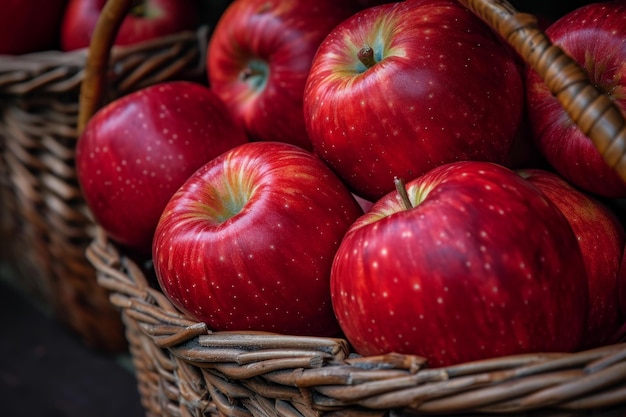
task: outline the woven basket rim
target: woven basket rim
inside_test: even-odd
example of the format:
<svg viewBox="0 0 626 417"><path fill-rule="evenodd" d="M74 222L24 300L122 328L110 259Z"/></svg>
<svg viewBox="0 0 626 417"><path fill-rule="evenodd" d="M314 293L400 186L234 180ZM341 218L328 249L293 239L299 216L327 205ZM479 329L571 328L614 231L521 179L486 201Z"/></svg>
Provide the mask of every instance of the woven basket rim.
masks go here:
<svg viewBox="0 0 626 417"><path fill-rule="evenodd" d="M51 94L62 94L68 91L78 91L87 74L86 67L89 61L89 47L66 52L54 50L21 55L0 55L0 96L19 97L42 93ZM153 68L168 58L173 63L176 58L180 60L179 69L184 69L191 75L200 75L205 61L206 47L210 31L209 26L205 24L194 30L188 30L126 46L115 46L111 48L109 67L112 72L123 72L127 62L134 66L144 65L147 73L151 64L142 61L154 61ZM142 83L141 80L128 80L125 84L132 85L134 89L154 82L150 79ZM198 63L198 68L190 71L188 65L192 60ZM160 79L167 79L170 74L157 74L151 78ZM130 87L121 85L120 94L128 92ZM185 51L190 51L185 57ZM157 60L161 55L161 62Z"/></svg>
<svg viewBox="0 0 626 417"><path fill-rule="evenodd" d="M24 69L23 65L28 63L43 64L66 65L76 62L83 67L85 60L89 54L89 47L82 48L69 51L55 50L48 50L17 55L0 54L0 72ZM194 30L186 30L171 34L143 41L130 45L113 46L110 54L114 57L129 55L145 50L159 49L165 45L188 39L197 37L199 32L203 33L207 31L209 27L205 24Z"/></svg>
<svg viewBox="0 0 626 417"><path fill-rule="evenodd" d="M99 284L111 291L111 302L125 314L155 346L175 358L235 385L245 383L256 379L258 391L254 394L262 396L271 384L304 390L311 399L311 410L350 410L363 409L380 410L403 409L426 414L474 412L507 414L546 409L570 410L594 410L626 405L626 343L621 342L579 352L518 354L442 367L430 368L423 357L393 353L372 357L362 357L353 352L344 338L295 336L253 331L210 331L205 324L194 320L177 309L159 290L150 286L140 266L123 254L99 227L98 234L87 250L87 258L96 269ZM142 357L147 352L134 352Z"/></svg>

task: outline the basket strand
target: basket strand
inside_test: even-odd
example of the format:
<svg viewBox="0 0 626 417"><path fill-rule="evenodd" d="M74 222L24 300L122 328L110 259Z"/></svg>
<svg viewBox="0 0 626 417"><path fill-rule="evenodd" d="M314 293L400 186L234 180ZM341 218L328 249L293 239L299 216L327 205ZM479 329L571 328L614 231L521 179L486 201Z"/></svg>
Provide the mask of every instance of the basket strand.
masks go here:
<svg viewBox="0 0 626 417"><path fill-rule="evenodd" d="M585 70L559 47L553 44L548 37L538 26L536 17L529 14L519 12L505 0L458 0L467 7L504 38L542 78L548 88L558 99L569 116L592 141L608 165L615 169L622 179L626 182L626 122L619 108L604 94L591 83Z"/></svg>

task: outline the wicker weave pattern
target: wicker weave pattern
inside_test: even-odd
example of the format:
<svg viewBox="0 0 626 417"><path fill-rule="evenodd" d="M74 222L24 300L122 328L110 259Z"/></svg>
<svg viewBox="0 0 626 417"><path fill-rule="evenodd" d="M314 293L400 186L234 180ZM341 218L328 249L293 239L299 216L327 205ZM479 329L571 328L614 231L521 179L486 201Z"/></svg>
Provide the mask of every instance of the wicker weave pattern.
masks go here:
<svg viewBox="0 0 626 417"><path fill-rule="evenodd" d="M50 306L60 319L80 334L87 344L107 350L121 350L127 347L118 311L109 304L107 291L97 285L93 268L85 259L84 252L94 235L94 223L82 198L74 170L74 148L78 136L77 127L80 87L85 74L87 49L66 53L52 51L22 56L0 56L0 186L1 194L0 223L4 243L0 257L10 260L19 272L17 286ZM104 102L157 82L180 78L195 79L203 76L208 28L204 27L195 32L186 32L132 46L112 50L106 95L102 98Z"/></svg>
<svg viewBox="0 0 626 417"><path fill-rule="evenodd" d="M113 293L112 301L123 313L144 406L150 415L312 416L330 412L372 413L381 415L390 410L405 410L427 414L456 413L512 413L538 409L589 410L626 404L626 344L617 344L578 353L529 354L499 358L430 370L422 357L389 353L380 357L360 357L352 353L344 339L288 336L254 332L210 332L205 325L194 321L175 309L159 290L152 288L142 269L125 257L100 233L88 248L87 256L98 272L98 282Z"/></svg>

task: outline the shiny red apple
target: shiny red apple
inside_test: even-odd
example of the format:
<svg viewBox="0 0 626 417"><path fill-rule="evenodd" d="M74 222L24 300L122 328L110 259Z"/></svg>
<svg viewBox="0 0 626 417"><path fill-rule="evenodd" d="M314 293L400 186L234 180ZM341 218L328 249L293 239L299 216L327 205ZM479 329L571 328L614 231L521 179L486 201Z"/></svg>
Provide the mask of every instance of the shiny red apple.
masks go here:
<svg viewBox="0 0 626 417"><path fill-rule="evenodd" d="M556 351L572 351L580 346L586 322L588 307L587 279L582 256L572 229L563 214L540 190L511 170L494 163L467 161L441 165L405 185L410 205L405 205L397 192L392 192L383 197L348 230L336 254L331 275L332 300L341 328L357 352L363 355L375 355L390 352L416 354L426 357L431 365L439 366L525 352Z"/></svg>
<svg viewBox="0 0 626 417"><path fill-rule="evenodd" d="M626 197L626 184L613 169L604 160L589 138L576 126L565 112L562 106L548 89L536 72L529 69L526 75L528 112L532 134L537 146L551 166L569 182L584 190L600 196L609 197ZM550 25L545 31L553 43L558 45L587 71L591 83L607 94L620 109L626 109L626 10L626 1L590 3L568 13Z"/></svg>
<svg viewBox="0 0 626 417"><path fill-rule="evenodd" d="M3 0L0 5L0 54L17 55L55 49L59 48L61 24L66 6L67 0Z"/></svg>
<svg viewBox="0 0 626 417"><path fill-rule="evenodd" d="M248 141L243 130L233 122L223 102L205 86L184 81L172 81L151 86L117 99L101 109L89 121L77 143L76 152L76 170L84 197L98 224L103 227L114 241L141 254L150 254L153 235L160 215L168 200L192 173L211 159L230 149Z"/></svg>
<svg viewBox="0 0 626 417"><path fill-rule="evenodd" d="M519 68L509 50L477 16L454 0L409 0L365 9L339 24L322 43L313 61L304 94L304 107L306 126L315 152L338 173L356 194L374 201L393 189L393 177L398 176L408 181L441 164L461 160L482 160L505 163L520 126L524 107L522 78Z"/></svg>
<svg viewBox="0 0 626 417"><path fill-rule="evenodd" d="M363 211L346 187L326 165L308 151L294 145L277 142L261 141L241 145L210 161L189 178L167 204L156 230L153 249L153 260L158 280L164 292L177 307L196 319L204 322L213 330L261 330L281 333L325 336L334 335L338 330L330 299L330 270L334 255L346 230Z"/></svg>
<svg viewBox="0 0 626 417"><path fill-rule="evenodd" d="M610 342L622 322L619 305L618 288L626 284L626 276L620 276L620 270L626 239L626 234L623 226L613 211L600 200L585 192L577 189L557 174L545 170L535 169L519 170L520 175L537 187L558 207L568 220L575 234L583 256L589 284L589 311L583 344L585 348L597 347Z"/></svg>
<svg viewBox="0 0 626 417"><path fill-rule="evenodd" d="M134 6L121 24L114 43L118 45L129 45L187 30L194 30L200 23L200 0L139 0ZM63 50L68 51L88 47L95 27L106 0L69 0L63 19L61 35L61 45Z"/></svg>
<svg viewBox="0 0 626 417"><path fill-rule="evenodd" d="M208 80L212 88L228 105L236 120L243 125L252 140L265 140L291 143L310 150L311 145L306 131L302 107L304 87L314 54L324 38L333 27L356 11L358 7L349 0L324 0L312 2L284 0L239 0L230 4L221 17L212 34L207 53Z"/></svg>

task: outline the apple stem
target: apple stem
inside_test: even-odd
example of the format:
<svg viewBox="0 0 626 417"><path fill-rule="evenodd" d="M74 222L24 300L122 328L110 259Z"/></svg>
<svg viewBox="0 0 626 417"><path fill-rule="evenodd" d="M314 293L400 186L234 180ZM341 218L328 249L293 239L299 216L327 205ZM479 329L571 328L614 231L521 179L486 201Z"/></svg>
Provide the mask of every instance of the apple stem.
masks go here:
<svg viewBox="0 0 626 417"><path fill-rule="evenodd" d="M409 210L413 208L413 206L408 196L405 184L403 180L397 177L394 177L394 181L395 187L401 198L406 210Z"/></svg>
<svg viewBox="0 0 626 417"><path fill-rule="evenodd" d="M358 58L361 63L367 68L369 68L376 64L376 61L374 57L374 50L368 45L364 45L359 51L357 55Z"/></svg>
<svg viewBox="0 0 626 417"><path fill-rule="evenodd" d="M241 80L246 81L251 78L259 76L264 77L267 75L268 71L267 64L260 60L251 60L247 62L246 67L240 72L240 76Z"/></svg>
<svg viewBox="0 0 626 417"><path fill-rule="evenodd" d="M255 75L259 74L261 72L257 71L256 71L249 67L247 67L243 69L241 73L241 78L242 80L246 80Z"/></svg>

